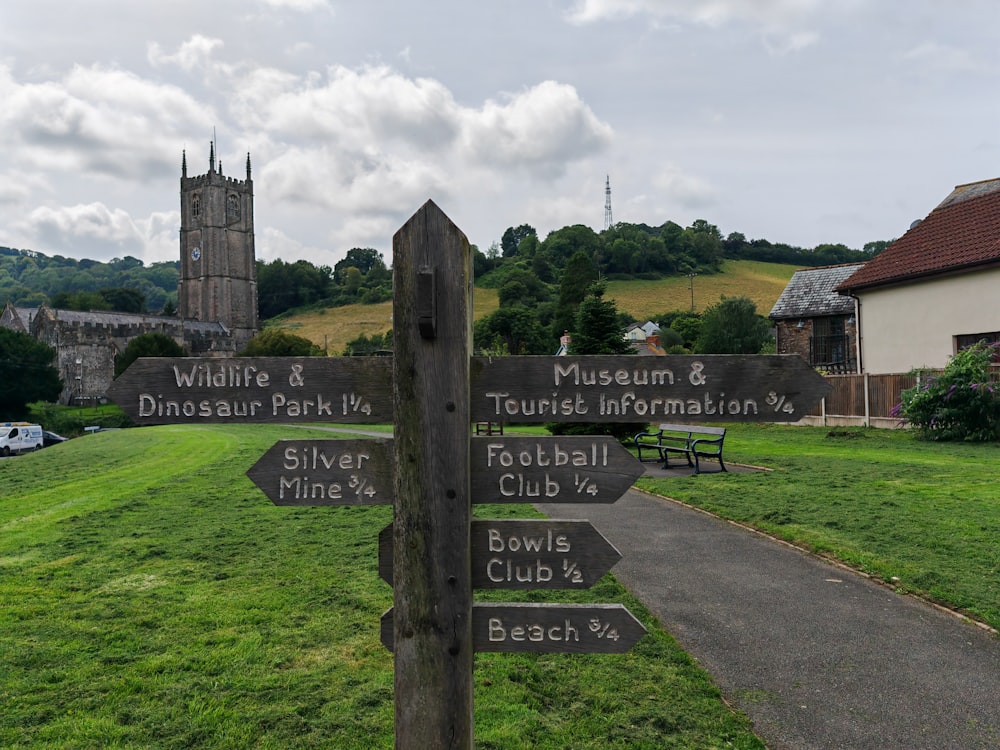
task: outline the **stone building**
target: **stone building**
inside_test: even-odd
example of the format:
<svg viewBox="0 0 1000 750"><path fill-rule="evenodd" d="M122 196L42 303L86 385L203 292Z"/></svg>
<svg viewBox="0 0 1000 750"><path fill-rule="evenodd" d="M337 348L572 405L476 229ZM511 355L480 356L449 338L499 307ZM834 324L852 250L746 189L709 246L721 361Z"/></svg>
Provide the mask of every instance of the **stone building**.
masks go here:
<svg viewBox="0 0 1000 750"><path fill-rule="evenodd" d="M796 271L768 316L776 325L776 350L778 354L799 354L812 366L828 372L857 373L858 361L857 319L854 299L838 294L836 287L860 269L864 264L844 264Z"/></svg>
<svg viewBox="0 0 1000 750"><path fill-rule="evenodd" d="M231 333L239 349L253 337L258 327L256 271L253 216L253 188L249 153L246 162L246 180L223 176L221 160L216 171L214 145L210 149L208 173L188 178L186 154L182 157L180 251L180 275L178 287L178 317L189 320L221 322Z"/></svg>
<svg viewBox="0 0 1000 750"><path fill-rule="evenodd" d="M257 299L253 220L253 198L249 154L246 163L246 181L223 176L221 161L216 171L214 144L210 146L208 174L188 178L186 154L182 155L180 252L181 256L178 290L178 318L112 312L55 310L44 305L37 308L15 307L8 303L0 314L0 326L26 333L57 351L57 366L64 384L59 403L93 403L103 399L113 378L115 357L138 335L155 332L170 336L192 356L231 357L241 350L257 331Z"/></svg>

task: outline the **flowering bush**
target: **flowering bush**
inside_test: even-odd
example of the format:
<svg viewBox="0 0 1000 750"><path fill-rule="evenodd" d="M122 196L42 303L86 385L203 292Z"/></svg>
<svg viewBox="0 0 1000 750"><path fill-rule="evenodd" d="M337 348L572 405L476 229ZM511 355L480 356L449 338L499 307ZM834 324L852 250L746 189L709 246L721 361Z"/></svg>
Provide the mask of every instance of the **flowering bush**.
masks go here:
<svg viewBox="0 0 1000 750"><path fill-rule="evenodd" d="M957 353L938 376L924 374L917 386L903 391L898 411L928 439L947 441L988 441L1000 439L1000 395L990 377L991 356L996 352L995 346L982 342Z"/></svg>

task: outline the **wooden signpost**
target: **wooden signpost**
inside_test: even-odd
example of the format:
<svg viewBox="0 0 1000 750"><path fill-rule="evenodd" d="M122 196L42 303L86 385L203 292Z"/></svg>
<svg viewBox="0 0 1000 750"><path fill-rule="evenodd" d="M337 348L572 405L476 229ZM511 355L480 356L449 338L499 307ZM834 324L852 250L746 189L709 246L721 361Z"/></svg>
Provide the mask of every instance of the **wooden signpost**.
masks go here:
<svg viewBox="0 0 1000 750"><path fill-rule="evenodd" d="M572 604L488 603L476 603L472 613L472 633L474 649L478 652L589 653L626 653L648 631L622 604L576 605ZM394 641L394 610L390 609L381 618L381 640L386 647L392 649Z"/></svg>
<svg viewBox="0 0 1000 750"><path fill-rule="evenodd" d="M619 442L608 436L571 436L557 438L509 437L473 438L470 445L472 503L522 503L531 502L610 503L618 499L642 473L643 468ZM345 440L280 440L253 465L246 475L277 505L365 505L392 504L392 439L343 441Z"/></svg>
<svg viewBox="0 0 1000 750"><path fill-rule="evenodd" d="M643 467L616 439L606 436L574 436L551 438L499 436L473 438L471 442L472 492L473 503L520 503L531 502L610 503L617 500L643 472Z"/></svg>
<svg viewBox="0 0 1000 750"><path fill-rule="evenodd" d="M530 422L662 422L751 421L784 422L800 420L829 390L829 384L797 355L717 355L646 357L594 356L523 356L473 359L472 416L475 421Z"/></svg>
<svg viewBox="0 0 1000 750"><path fill-rule="evenodd" d="M591 587L621 558L621 553L587 520L561 520L519 519L515 520L472 520L471 525L472 585L474 589L583 589ZM379 574L388 583L393 584L393 527L389 524L379 534Z"/></svg>
<svg viewBox="0 0 1000 750"><path fill-rule="evenodd" d="M384 358L258 357L253 358L139 358L110 386L109 395L136 424L257 423L383 423L392 421L392 394L391 363Z"/></svg>
<svg viewBox="0 0 1000 750"><path fill-rule="evenodd" d="M614 502L642 472L641 466L610 437L471 437L473 421L522 422L795 421L810 410L829 389L824 379L795 357L665 356L471 357L472 297L471 252L466 237L430 200L393 237L394 358L178 358L137 360L112 386L110 395L138 424L393 422L392 440L283 440L268 450L247 474L276 505L394 505L394 521L379 538L379 573L393 585L393 606L382 618L381 637L395 659L395 742L398 749L454 748L468 750L473 746L472 668L474 651L619 653L629 650L646 630L622 605L509 604L473 603L473 588L585 588L594 584L622 556L588 521L472 520L472 503Z"/></svg>
<svg viewBox="0 0 1000 750"><path fill-rule="evenodd" d="M391 439L370 439L366 440L285 440L277 442L248 470L247 475L276 505L324 506L329 505L380 505L392 503L392 473Z"/></svg>

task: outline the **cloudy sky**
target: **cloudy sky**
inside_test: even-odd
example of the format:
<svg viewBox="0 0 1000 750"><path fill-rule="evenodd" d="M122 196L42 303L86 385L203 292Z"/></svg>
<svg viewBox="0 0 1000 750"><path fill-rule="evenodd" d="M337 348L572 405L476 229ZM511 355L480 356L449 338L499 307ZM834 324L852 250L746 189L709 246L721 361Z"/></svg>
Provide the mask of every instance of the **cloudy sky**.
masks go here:
<svg viewBox="0 0 1000 750"><path fill-rule="evenodd" d="M205 172L213 133L225 173L241 177L248 151L253 163L258 258L333 264L352 247L377 247L391 263L391 235L430 197L484 252L510 226L530 223L541 235L570 224L604 226L605 178L610 174L614 221L689 224L700 217L729 232L807 247L828 242L859 248L869 241L896 238L959 184L1000 176L1000 15L995 0L792 0L324 0L5 0L0 7L0 245L80 258L136 256L150 262L178 257L180 153L186 149L190 175Z"/></svg>

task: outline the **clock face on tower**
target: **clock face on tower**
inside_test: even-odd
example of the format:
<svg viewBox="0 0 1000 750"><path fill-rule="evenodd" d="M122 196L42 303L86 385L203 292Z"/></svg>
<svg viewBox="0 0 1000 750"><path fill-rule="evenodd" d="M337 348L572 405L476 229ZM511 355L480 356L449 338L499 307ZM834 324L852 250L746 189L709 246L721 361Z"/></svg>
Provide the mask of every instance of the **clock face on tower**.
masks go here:
<svg viewBox="0 0 1000 750"><path fill-rule="evenodd" d="M200 247L195 246L191 252L191 257L194 261L198 261L201 256L201 252Z"/></svg>

